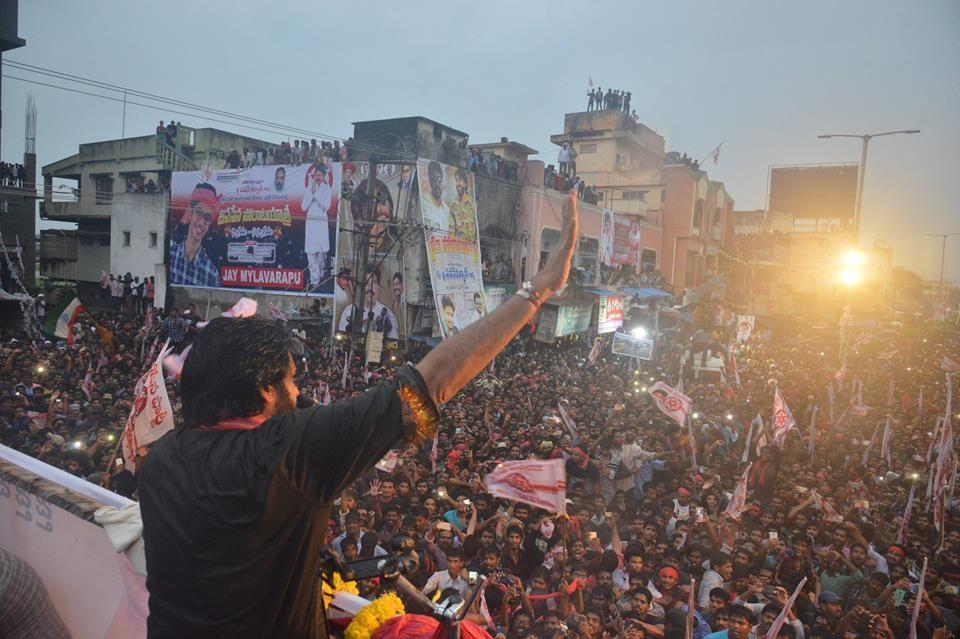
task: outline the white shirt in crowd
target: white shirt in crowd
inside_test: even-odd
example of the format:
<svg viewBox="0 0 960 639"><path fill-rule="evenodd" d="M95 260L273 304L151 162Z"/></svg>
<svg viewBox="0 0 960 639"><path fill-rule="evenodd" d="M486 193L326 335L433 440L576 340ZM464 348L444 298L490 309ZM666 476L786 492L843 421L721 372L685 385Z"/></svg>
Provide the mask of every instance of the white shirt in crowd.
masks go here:
<svg viewBox="0 0 960 639"><path fill-rule="evenodd" d="M469 588L469 582L460 575L455 578L450 576L449 569L432 573L423 589L423 593L428 596L437 591L442 591L448 588L455 588L461 596L466 596Z"/></svg>

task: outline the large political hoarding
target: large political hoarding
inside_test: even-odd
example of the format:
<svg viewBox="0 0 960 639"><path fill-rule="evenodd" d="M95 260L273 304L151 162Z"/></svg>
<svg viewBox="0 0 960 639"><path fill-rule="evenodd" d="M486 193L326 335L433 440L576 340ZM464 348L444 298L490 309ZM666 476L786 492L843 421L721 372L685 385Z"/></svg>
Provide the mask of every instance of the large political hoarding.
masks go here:
<svg viewBox="0 0 960 639"><path fill-rule="evenodd" d="M480 255L474 177L472 173L460 168L433 161L419 160L417 166L422 221L425 226L425 240L432 287L439 319L440 334L444 337L457 333L487 313Z"/></svg>
<svg viewBox="0 0 960 639"><path fill-rule="evenodd" d="M172 286L248 290L287 294L334 295L333 270L336 254L336 231L342 172L341 163L315 163L295 166L258 166L249 168L176 172L172 175L170 204L171 228L167 259L168 281Z"/></svg>
<svg viewBox="0 0 960 639"><path fill-rule="evenodd" d="M609 296L601 296L598 300L598 311L597 334L603 334L610 333L615 331L623 325L624 315L624 296L614 295Z"/></svg>
<svg viewBox="0 0 960 639"><path fill-rule="evenodd" d="M638 220L633 216L618 214L609 209L603 209L601 220L600 259L603 265L613 267L625 265L639 266L641 250L641 226Z"/></svg>
<svg viewBox="0 0 960 639"><path fill-rule="evenodd" d="M374 201L371 221L369 197L370 166L368 162L345 162L343 169L337 268L334 286L335 331L350 333L353 323L355 286L363 271L367 272L366 295L361 332L365 334L370 330L382 333L386 348L394 348L405 336L405 302L402 257L399 230L410 200L415 169L412 164L378 163L373 179ZM366 270L359 266L358 238L367 237L365 229L369 224L369 243Z"/></svg>
<svg viewBox="0 0 960 639"><path fill-rule="evenodd" d="M833 165L772 167L770 171L769 199L768 210L772 213L790 213L795 218L829 218L852 219L854 215L858 174L858 166L854 164Z"/></svg>

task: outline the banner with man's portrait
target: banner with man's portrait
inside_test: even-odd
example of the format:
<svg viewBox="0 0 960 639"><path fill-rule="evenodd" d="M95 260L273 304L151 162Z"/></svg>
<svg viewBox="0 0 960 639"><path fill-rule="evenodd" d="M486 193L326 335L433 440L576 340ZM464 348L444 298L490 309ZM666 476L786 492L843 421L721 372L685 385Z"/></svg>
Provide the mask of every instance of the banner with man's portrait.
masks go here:
<svg viewBox="0 0 960 639"><path fill-rule="evenodd" d="M340 198L342 167L340 163L313 163L294 166L258 166L249 168L176 172L172 173L170 205L171 228L167 259L168 281L173 286L260 291L283 294L309 294L328 297L334 294L334 269L337 251L337 214Z"/></svg>
<svg viewBox="0 0 960 639"><path fill-rule="evenodd" d="M405 300L400 235L401 224L409 207L415 169L412 164L378 163L373 178L373 202L370 201L370 166L368 162L343 162L339 249L334 289L334 331L351 334L354 311L355 286L366 270L365 300L361 332L365 334L371 330L382 333L387 348L394 347L405 335ZM369 236L368 257L365 269L358 263L360 246L358 240Z"/></svg>
<svg viewBox="0 0 960 639"><path fill-rule="evenodd" d="M614 213L610 208L602 210L601 225L600 252L601 263L606 266L615 266L628 265L639 266L641 249L641 225L635 216Z"/></svg>
<svg viewBox="0 0 960 639"><path fill-rule="evenodd" d="M425 234L427 258L440 326L440 334L444 337L457 333L487 313L481 263L474 179L473 174L461 168L427 160L418 160L417 170L422 220L426 227Z"/></svg>

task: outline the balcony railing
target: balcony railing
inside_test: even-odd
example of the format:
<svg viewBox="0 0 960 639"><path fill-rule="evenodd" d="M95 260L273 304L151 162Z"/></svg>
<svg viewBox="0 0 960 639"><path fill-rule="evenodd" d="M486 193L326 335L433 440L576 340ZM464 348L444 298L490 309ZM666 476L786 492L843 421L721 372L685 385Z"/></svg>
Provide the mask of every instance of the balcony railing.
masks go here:
<svg viewBox="0 0 960 639"><path fill-rule="evenodd" d="M79 201L40 201L40 212L41 218L57 218L74 217L80 215L80 205Z"/></svg>

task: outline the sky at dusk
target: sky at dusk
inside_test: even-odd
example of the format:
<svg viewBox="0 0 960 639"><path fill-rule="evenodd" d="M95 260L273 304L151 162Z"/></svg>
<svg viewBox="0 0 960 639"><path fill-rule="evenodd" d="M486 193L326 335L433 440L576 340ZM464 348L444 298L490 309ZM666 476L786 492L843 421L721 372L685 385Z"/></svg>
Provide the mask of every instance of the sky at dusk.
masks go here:
<svg viewBox="0 0 960 639"><path fill-rule="evenodd" d="M960 207L952 195L960 150L960 3L950 0L916 2L815 0L799 3L732 0L725 2L518 2L446 3L216 2L135 3L114 1L21 1L19 33L28 44L6 58L344 138L352 133L352 121L421 115L470 133L471 143L489 142L506 136L542 151L539 160L557 160L548 136L562 131L564 112L585 110L588 77L603 86L629 90L640 121L666 137L667 147L700 158L725 140L718 166L707 165L711 179L723 181L740 209L764 208L769 165L858 162L858 140L817 140L820 133L867 133L899 129L921 129L921 135L884 137L871 143L863 208L863 244L881 239L894 246L894 261L932 279L938 275L940 242L923 233L960 232ZM77 152L77 144L121 137L122 104L3 78L3 159L16 161L23 151L25 97L30 91L38 102L38 163L42 166ZM128 136L151 134L158 120L172 117L161 110L128 105L124 130ZM215 126L277 142L281 137L176 114L186 126ZM947 278L960 281L960 236L948 243ZM4 75L41 79L4 67Z"/></svg>

